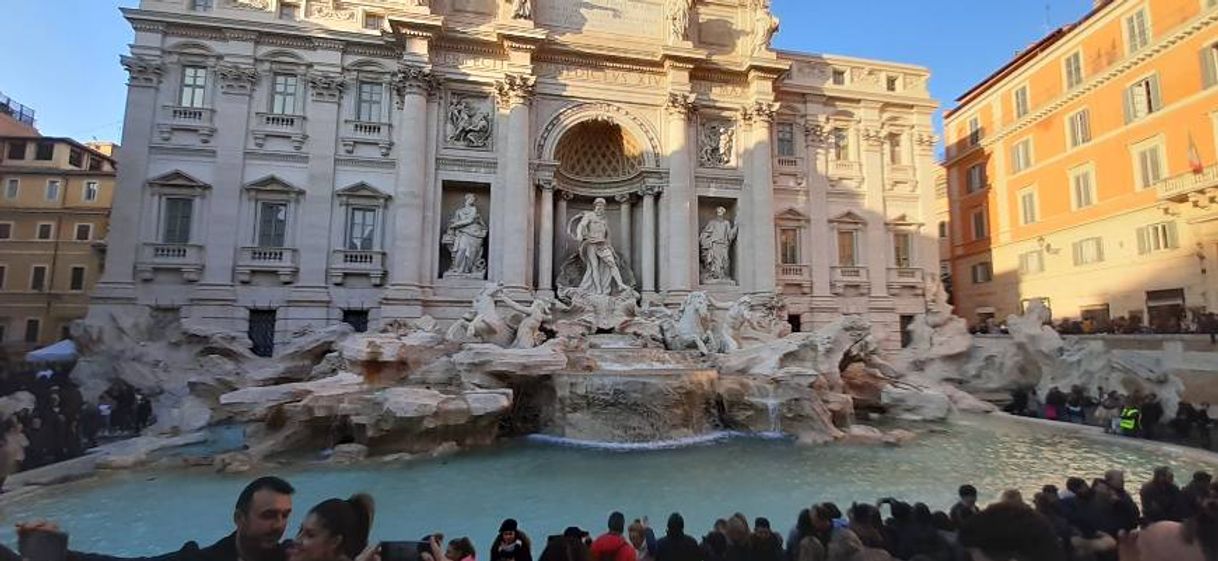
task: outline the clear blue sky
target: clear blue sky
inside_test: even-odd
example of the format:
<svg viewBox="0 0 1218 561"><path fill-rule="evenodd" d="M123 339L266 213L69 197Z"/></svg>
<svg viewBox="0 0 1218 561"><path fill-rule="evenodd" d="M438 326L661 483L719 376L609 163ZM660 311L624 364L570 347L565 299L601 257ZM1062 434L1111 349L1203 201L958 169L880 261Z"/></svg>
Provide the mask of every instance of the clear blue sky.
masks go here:
<svg viewBox="0 0 1218 561"><path fill-rule="evenodd" d="M931 90L943 107L951 107L955 98L1047 32L1047 22L1055 27L1076 19L1089 10L1091 0L775 0L774 9L783 22L775 46L782 49L883 59L924 65L932 70ZM125 75L117 61L133 37L130 28L120 15L117 7L137 5L137 0L1 0L3 15L0 19L0 91L37 110L38 127L44 134L73 137L79 140L120 140L125 99Z"/></svg>

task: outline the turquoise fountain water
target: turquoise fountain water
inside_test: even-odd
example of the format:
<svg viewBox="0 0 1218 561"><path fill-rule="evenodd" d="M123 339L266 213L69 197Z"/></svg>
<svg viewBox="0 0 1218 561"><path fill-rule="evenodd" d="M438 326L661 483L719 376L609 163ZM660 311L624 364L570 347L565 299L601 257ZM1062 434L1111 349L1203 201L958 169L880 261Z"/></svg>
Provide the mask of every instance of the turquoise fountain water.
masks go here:
<svg viewBox="0 0 1218 561"><path fill-rule="evenodd" d="M1112 467L1126 470L1130 489L1142 485L1155 465L1171 465L1182 480L1198 469L1218 469L1202 457L1129 445L1115 439L1097 439L1054 427L994 417L967 417L902 448L839 446L804 448L782 440L738 439L673 449L621 452L524 441L431 461L397 464L371 464L353 468L307 465L275 470L298 487L290 536L309 507L325 498L367 490L378 500L374 539L414 539L434 531L472 538L479 549L486 548L502 517L517 517L525 531L539 538L573 524L599 532L607 513L617 508L632 518L647 515L658 526L674 509L684 513L690 533L706 532L714 519L739 511L751 516L767 516L785 532L798 511L815 501L872 501L887 496L926 502L937 509L950 507L957 485L972 482L991 500L1008 487L1020 488L1028 499L1045 483L1063 485L1066 476L1095 476ZM205 544L230 533L232 504L241 487L256 475L224 476L202 470L126 472L49 489L0 506L0 540L13 544L12 522L48 517L69 531L75 549L127 555L145 555L174 549L192 538Z"/></svg>

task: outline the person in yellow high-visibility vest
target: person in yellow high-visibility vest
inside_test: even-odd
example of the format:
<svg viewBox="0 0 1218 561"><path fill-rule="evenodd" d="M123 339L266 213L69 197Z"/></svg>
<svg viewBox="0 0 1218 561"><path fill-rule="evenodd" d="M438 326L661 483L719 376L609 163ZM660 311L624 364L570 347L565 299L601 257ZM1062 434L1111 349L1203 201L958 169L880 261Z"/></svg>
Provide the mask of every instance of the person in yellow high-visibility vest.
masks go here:
<svg viewBox="0 0 1218 561"><path fill-rule="evenodd" d="M1131 401L1124 406L1121 411L1119 425L1121 435L1134 436L1138 435L1141 428L1141 412L1136 403Z"/></svg>

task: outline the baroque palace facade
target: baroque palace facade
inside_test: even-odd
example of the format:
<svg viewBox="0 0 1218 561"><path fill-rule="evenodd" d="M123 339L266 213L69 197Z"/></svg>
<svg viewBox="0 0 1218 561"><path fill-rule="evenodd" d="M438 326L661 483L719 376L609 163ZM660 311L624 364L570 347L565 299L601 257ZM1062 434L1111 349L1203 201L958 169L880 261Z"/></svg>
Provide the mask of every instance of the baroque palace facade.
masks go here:
<svg viewBox="0 0 1218 561"><path fill-rule="evenodd" d="M564 287L612 285L617 279L580 277L580 260L605 264L645 300L675 303L698 289L721 301L756 293L783 292L792 324L807 331L849 313L866 315L897 345L898 324L925 310L925 282L939 267L933 225L933 110L925 68L835 56L775 52L769 44L779 26L765 0L146 0L124 13L136 32L130 54L121 58L131 77L106 273L94 293L92 310L99 313L151 307L249 334L264 351L302 327L345 321L360 327L396 318L458 319L488 280L521 298L559 295Z"/></svg>

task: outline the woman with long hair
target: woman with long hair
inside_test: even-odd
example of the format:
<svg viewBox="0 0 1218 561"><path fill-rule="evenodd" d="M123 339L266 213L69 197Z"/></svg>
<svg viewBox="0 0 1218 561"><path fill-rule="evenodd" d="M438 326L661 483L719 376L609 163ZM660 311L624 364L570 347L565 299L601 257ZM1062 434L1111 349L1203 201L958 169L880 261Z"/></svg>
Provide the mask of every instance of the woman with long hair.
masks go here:
<svg viewBox="0 0 1218 561"><path fill-rule="evenodd" d="M372 498L366 494L357 494L345 500L336 498L325 500L311 509L302 524L294 542L288 547L288 561L362 561L373 553L367 544L375 510Z"/></svg>

